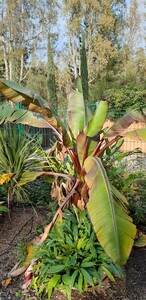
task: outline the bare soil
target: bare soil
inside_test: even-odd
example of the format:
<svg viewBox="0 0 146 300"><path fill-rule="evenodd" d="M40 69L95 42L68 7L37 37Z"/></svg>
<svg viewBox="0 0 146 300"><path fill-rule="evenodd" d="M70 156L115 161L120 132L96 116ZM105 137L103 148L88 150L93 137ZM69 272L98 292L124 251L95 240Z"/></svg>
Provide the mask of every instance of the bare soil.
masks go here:
<svg viewBox="0 0 146 300"><path fill-rule="evenodd" d="M4 217L0 217L0 300L16 300L21 298L16 297L15 293L21 290L21 286L24 280L23 276L19 277L15 279L5 288L1 285L2 280L6 279L8 273L16 263L17 255L16 245L19 241L25 239L28 243L32 240L35 235L34 229L36 228L37 224L43 224L47 217L47 211L43 209L37 210L37 215L32 207L13 207L10 217L6 214ZM146 300L146 248L134 248L127 264L125 267L125 279L121 280L117 279L115 283L110 283L107 279L104 281L102 289L97 288L96 286L94 290L89 288L87 292L81 295L74 290L72 293L72 300L141 300ZM65 300L67 299L65 295L55 291L52 297L52 300ZM30 296L30 300L36 300L38 299Z"/></svg>

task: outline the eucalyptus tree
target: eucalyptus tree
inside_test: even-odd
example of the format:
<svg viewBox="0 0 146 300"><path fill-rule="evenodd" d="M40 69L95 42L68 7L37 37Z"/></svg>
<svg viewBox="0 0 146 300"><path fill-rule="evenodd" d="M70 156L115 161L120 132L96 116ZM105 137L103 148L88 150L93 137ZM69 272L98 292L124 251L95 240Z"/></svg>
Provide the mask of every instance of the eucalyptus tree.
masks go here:
<svg viewBox="0 0 146 300"><path fill-rule="evenodd" d="M1 8L0 31L0 47L5 67L5 71L3 75L6 79L9 79L17 82L21 82L25 80L29 73L34 60L36 60L38 55L43 52L46 44L47 38L46 32L48 31L49 24L53 19L48 18L52 12L52 7L49 0L11 0L1 1Z"/></svg>
<svg viewBox="0 0 146 300"><path fill-rule="evenodd" d="M132 56L136 54L136 52L140 47L141 42L143 39L144 32L143 29L143 21L144 13L142 10L142 2L144 1L132 0L130 2L130 4L129 9L127 15L126 29L126 33L125 37L127 45L128 45Z"/></svg>
<svg viewBox="0 0 146 300"><path fill-rule="evenodd" d="M7 79L15 80L20 82L24 80L31 66L30 59L34 55L39 40L40 34L42 30L40 22L41 16L40 1L36 0L35 1L13 0L2 1L1 26L0 32L1 40L1 48L3 52L3 58L5 65L5 74L4 74Z"/></svg>
<svg viewBox="0 0 146 300"><path fill-rule="evenodd" d="M119 43L118 36L123 15L125 1L111 1L107 0L97 1L94 0L90 1L85 0L81 1L70 0L63 0L63 11L66 18L67 29L68 33L68 39L69 57L74 73L75 77L80 74L80 38L83 30L85 34L86 45L87 49L87 58L89 73L89 81L93 79L96 75L94 74L100 74L105 70L107 65L110 58L114 56L117 50Z"/></svg>

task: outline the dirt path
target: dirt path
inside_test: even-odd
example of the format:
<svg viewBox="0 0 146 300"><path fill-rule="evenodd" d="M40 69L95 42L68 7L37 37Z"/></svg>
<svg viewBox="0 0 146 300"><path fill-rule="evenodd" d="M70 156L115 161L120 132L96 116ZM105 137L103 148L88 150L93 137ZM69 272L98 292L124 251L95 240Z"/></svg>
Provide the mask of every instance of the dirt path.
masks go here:
<svg viewBox="0 0 146 300"><path fill-rule="evenodd" d="M24 209L17 207L12 211L10 220L8 216L1 220L0 227L0 282L7 277L7 274L11 269L14 265L17 257L16 244L25 237L28 242L31 241L35 234L34 229L37 224L42 224L44 220L46 220L47 215L47 211L43 210L37 211L37 216L34 210L30 207ZM146 248L140 248L142 249L134 248L125 269L126 275L125 280L117 280L115 285L106 280L104 284L104 288L100 290L96 287L94 291L92 289L82 295L80 295L74 291L72 296L72 300L131 300L146 300ZM23 281L23 277L19 277L13 281L7 288L0 286L0 300L15 300L20 298L16 297L15 293L20 290ZM52 297L52 300L66 300L66 297L57 292L56 291Z"/></svg>

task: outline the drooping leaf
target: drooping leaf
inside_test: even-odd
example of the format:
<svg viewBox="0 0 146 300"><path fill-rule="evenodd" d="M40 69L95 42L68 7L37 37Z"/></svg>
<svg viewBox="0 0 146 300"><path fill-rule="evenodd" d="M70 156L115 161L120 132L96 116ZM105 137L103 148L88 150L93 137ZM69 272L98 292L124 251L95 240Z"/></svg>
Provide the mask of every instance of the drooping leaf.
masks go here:
<svg viewBox="0 0 146 300"><path fill-rule="evenodd" d="M128 128L131 124L135 122L139 122L146 123L146 108L142 108L138 110L134 110L126 114L120 119L106 132L105 137L111 137L119 134L124 130Z"/></svg>
<svg viewBox="0 0 146 300"><path fill-rule="evenodd" d="M22 124L40 128L50 128L50 124L42 118L39 117L34 115L33 113L24 109L18 109L15 107L11 105L6 106L8 107L1 107L0 112L0 125L7 123L20 123Z"/></svg>
<svg viewBox="0 0 146 300"><path fill-rule="evenodd" d="M108 103L105 101L100 101L99 104L96 109L94 114L92 118L88 124L87 128L85 130L85 134L89 137L94 137L101 129L105 121L107 115L108 109Z"/></svg>
<svg viewBox="0 0 146 300"><path fill-rule="evenodd" d="M39 113L45 116L46 121L52 126L55 127L57 127L57 122L55 117L54 117L47 101L41 97L23 86L18 84L4 79L0 79L0 92L7 100L11 100L14 104L19 103L20 103L24 106L27 107L28 110Z"/></svg>
<svg viewBox="0 0 146 300"><path fill-rule="evenodd" d="M87 204L87 209L97 237L101 245L113 261L121 265L126 263L131 251L136 233L136 229L132 222L132 220L129 216L125 208L114 200L112 196L111 188L108 180L106 172L104 168L100 159L92 157L88 157L85 161L84 165L86 172L85 180L89 188L89 201Z"/></svg>
<svg viewBox="0 0 146 300"><path fill-rule="evenodd" d="M33 171L35 172L31 171L33 172L29 171L24 171L21 176L19 181L17 185L20 186L25 185L25 184L34 180L38 177L44 174L44 172L42 171Z"/></svg>
<svg viewBox="0 0 146 300"><path fill-rule="evenodd" d="M139 129L132 131L130 131L124 134L123 136L127 137L131 139L136 139L146 142L146 128L141 128L143 129Z"/></svg>

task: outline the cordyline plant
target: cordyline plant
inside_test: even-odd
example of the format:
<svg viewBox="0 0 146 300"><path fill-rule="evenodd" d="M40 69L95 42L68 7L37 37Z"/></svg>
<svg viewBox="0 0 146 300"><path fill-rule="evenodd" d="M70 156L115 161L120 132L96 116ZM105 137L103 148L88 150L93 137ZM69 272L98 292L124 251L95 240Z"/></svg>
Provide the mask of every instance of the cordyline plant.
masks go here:
<svg viewBox="0 0 146 300"><path fill-rule="evenodd" d="M109 181L107 174L102 162L107 149L116 143L120 139L124 137L135 138L146 141L146 129L141 129L124 133L125 131L133 122L146 122L146 108L144 107L138 110L134 110L128 113L118 121L109 129L102 129L107 116L108 110L108 101L100 101L93 115L86 105L80 88L73 89L68 98L68 107L67 116L68 126L67 130L61 120L55 114L49 106L49 103L42 98L20 85L1 79L0 84L0 91L6 99L10 100L15 104L20 102L27 109L12 109L5 112L0 111L0 125L8 122L12 122L25 124L37 127L47 127L52 129L58 140L57 146L61 148L60 153L69 155L74 167L75 175L70 178L71 182L69 191L67 191L59 208L55 215L53 220L45 229L39 242L42 243L47 237L51 228L59 217L61 212L68 203L73 203L80 208L84 209L86 206L98 240L101 245L109 257L115 262L120 265L125 264L130 254L136 234L136 228L128 214L126 199L121 194ZM36 113L34 117L33 112Z"/></svg>

